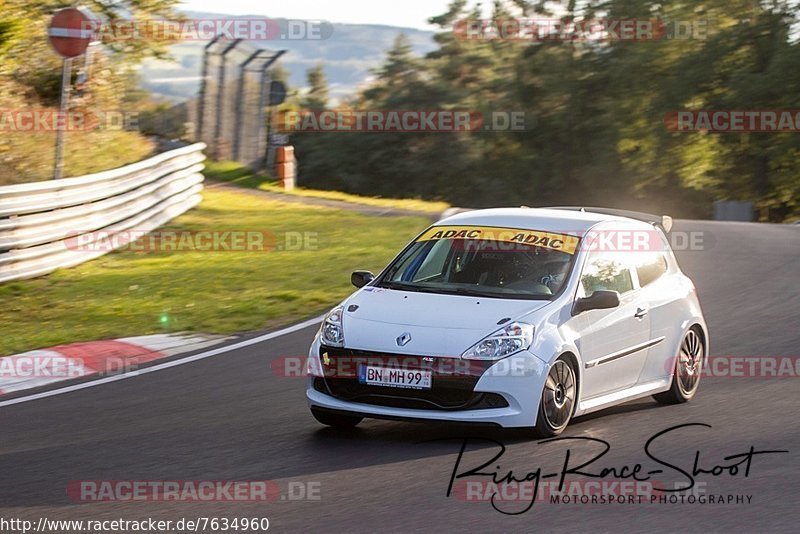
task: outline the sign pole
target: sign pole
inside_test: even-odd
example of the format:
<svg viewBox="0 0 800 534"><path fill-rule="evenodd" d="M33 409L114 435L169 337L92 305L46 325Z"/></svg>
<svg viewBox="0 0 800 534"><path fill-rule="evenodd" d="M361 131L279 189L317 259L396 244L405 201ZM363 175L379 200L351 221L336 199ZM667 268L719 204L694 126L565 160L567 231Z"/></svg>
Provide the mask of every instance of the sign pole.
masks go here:
<svg viewBox="0 0 800 534"><path fill-rule="evenodd" d="M67 121L67 114L69 97L72 66L72 57L65 57L63 61L62 83L60 99L60 108L59 117L57 123L55 160L54 179L58 180L62 177L64 137Z"/></svg>
<svg viewBox="0 0 800 534"><path fill-rule="evenodd" d="M58 54L64 58L63 65L60 101L60 110L56 127L56 142L54 172L54 179L62 178L64 134L68 123L67 118L72 68L72 59L86 53L88 47L93 40L97 26L97 19L87 9L77 8L65 8L55 13L51 19L48 28L48 38L51 45ZM86 55L84 67L85 75L88 76L88 66L92 57Z"/></svg>

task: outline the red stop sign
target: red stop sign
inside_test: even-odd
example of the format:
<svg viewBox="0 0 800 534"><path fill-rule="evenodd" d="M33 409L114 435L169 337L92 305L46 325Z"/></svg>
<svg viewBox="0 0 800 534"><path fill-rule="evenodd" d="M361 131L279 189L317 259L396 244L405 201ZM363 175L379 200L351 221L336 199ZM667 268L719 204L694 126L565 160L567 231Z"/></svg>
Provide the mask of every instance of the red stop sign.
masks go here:
<svg viewBox="0 0 800 534"><path fill-rule="evenodd" d="M64 57L71 58L83 54L92 40L95 32L95 20L83 11L75 8L67 8L57 12L52 18L48 28L49 41L57 53Z"/></svg>

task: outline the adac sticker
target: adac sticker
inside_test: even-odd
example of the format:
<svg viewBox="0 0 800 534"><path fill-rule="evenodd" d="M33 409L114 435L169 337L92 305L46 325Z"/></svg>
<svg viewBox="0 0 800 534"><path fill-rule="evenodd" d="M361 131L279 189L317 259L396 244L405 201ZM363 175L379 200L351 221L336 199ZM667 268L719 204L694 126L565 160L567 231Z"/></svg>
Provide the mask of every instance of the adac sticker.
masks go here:
<svg viewBox="0 0 800 534"><path fill-rule="evenodd" d="M577 249L578 237L572 235L514 228L467 226L434 226L425 231L416 241L427 241L443 239L455 239L486 240L531 245L564 252L573 255Z"/></svg>

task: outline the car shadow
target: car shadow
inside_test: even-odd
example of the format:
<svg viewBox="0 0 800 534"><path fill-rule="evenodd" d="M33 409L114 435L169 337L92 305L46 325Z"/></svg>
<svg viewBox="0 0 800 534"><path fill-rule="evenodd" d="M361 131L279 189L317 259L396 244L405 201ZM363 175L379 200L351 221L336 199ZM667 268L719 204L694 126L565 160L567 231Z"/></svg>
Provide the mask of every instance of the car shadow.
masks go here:
<svg viewBox="0 0 800 534"><path fill-rule="evenodd" d="M0 486L0 500L5 506L84 505L66 495L66 488L77 480L252 480L303 479L315 474L394 464L409 461L441 458L443 473L448 474L465 438L469 438L468 454L497 447L499 442L506 446L525 444L535 445L540 441L530 429L510 429L455 423L366 420L354 429L342 430L321 426L308 415L297 412L290 415L277 426L275 420L264 415L244 426L231 421L208 426L198 426L189 422L171 431L138 432L135 441L126 436L104 435L81 446L65 448L59 444L44 448L10 451L0 454L0 467L4 475L4 484ZM629 422L613 416L649 411L660 407L654 402L639 401L611 408L575 419L566 430L565 435L595 436L625 432ZM556 457L561 449L555 446L547 451L524 448L516 451L533 455L539 461Z"/></svg>

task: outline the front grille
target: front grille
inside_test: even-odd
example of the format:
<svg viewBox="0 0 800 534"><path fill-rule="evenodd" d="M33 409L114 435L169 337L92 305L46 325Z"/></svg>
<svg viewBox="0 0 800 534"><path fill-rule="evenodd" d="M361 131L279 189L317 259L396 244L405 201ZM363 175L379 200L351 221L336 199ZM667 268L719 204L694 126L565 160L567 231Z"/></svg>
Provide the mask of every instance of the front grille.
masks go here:
<svg viewBox="0 0 800 534"><path fill-rule="evenodd" d="M325 347L321 347L319 356L327 355L320 360L326 377L315 379L313 384L315 389L343 400L390 407L430 410L457 410L508 407L507 401L499 394L474 392L474 388L480 377L493 362L474 361L457 358L433 358L432 362L424 360L422 356L414 356ZM358 380L358 367L367 362L374 365L408 369L430 369L432 373L432 386L429 390L386 387L362 384Z"/></svg>

